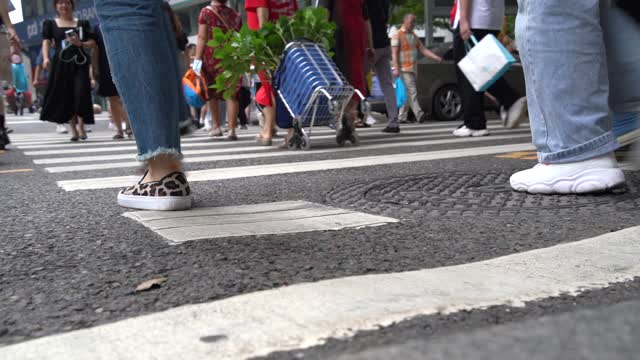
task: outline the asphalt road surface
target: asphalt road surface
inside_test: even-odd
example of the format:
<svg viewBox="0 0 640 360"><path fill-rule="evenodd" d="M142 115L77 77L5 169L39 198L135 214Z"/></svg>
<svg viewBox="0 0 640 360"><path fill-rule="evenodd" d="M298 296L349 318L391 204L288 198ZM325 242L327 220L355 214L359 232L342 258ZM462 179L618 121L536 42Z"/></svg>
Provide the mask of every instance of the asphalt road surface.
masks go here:
<svg viewBox="0 0 640 360"><path fill-rule="evenodd" d="M119 208L114 199L119 188L138 180L141 170L133 140L112 141L106 115L100 115L88 139L74 144L32 115L7 118L13 144L0 155L2 190L0 244L0 359L419 359L637 359L640 309L640 172L625 164L628 187L610 193L582 196L538 196L512 192L508 186L509 174L536 164L527 123L517 130L502 130L497 120L490 120L491 137L459 139L450 135L457 123L434 122L403 125L399 135L381 133L382 123L359 131L361 145L337 147L333 129L316 127L311 134L312 150L302 152L255 145L256 126L239 132L239 142L228 142L199 131L183 137L183 150L195 197L195 210L163 214ZM135 289L150 280L143 292Z"/></svg>

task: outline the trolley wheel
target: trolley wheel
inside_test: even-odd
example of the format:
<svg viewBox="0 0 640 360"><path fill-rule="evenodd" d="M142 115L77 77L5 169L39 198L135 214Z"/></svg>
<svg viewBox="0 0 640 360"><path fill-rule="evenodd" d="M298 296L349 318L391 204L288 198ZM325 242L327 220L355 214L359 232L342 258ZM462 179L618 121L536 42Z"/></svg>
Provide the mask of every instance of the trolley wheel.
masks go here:
<svg viewBox="0 0 640 360"><path fill-rule="evenodd" d="M301 140L300 142L300 137L298 134L294 133L288 141L288 149L290 150L294 150L299 148L300 146Z"/></svg>
<svg viewBox="0 0 640 360"><path fill-rule="evenodd" d="M310 139L307 133L305 132L303 132L303 134L301 138L300 139L300 147L301 149L306 151L311 149L311 144Z"/></svg>

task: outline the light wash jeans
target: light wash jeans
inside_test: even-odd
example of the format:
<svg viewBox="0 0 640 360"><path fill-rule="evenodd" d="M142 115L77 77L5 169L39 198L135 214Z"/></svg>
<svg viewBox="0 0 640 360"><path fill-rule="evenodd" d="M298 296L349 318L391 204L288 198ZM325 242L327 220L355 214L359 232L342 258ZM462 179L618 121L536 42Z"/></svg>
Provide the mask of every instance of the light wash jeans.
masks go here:
<svg viewBox="0 0 640 360"><path fill-rule="evenodd" d="M640 127L640 24L617 7L611 7L608 1L601 1L602 21L609 69L610 85L610 107L614 115L613 119L614 123L613 129L615 136L620 136Z"/></svg>
<svg viewBox="0 0 640 360"><path fill-rule="evenodd" d="M533 140L538 152L539 162L556 163L576 162L610 153L619 146L612 131L612 124L609 115L609 81L604 39L601 24L600 0L567 1L563 0L519 0L518 16L516 22L516 33L527 86L527 95Z"/></svg>
<svg viewBox="0 0 640 360"><path fill-rule="evenodd" d="M161 154L173 154L181 158L179 131L179 122L183 118L179 101L182 101L181 78L178 63L176 39L162 6L163 0L95 0L96 10L102 29L113 78L127 110L138 148L138 160L144 161Z"/></svg>

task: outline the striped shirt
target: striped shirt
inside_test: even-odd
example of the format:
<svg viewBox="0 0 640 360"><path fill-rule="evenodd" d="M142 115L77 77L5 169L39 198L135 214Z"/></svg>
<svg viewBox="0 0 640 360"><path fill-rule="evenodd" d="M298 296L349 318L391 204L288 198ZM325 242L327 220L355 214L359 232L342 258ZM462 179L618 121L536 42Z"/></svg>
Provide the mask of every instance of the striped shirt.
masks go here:
<svg viewBox="0 0 640 360"><path fill-rule="evenodd" d="M400 70L404 72L408 72L417 73L417 69L418 51L420 47L420 40L414 32L407 32L403 27L392 37L391 44L394 47L400 46L400 56L399 60L401 69Z"/></svg>

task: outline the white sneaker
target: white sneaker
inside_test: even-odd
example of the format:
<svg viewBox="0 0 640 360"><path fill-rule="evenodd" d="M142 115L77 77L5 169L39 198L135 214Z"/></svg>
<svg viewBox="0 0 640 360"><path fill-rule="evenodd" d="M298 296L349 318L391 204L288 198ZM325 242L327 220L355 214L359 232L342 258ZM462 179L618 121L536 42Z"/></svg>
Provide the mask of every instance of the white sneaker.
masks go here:
<svg viewBox="0 0 640 360"><path fill-rule="evenodd" d="M56 127L56 133L62 134L66 134L69 132L63 124L58 124Z"/></svg>
<svg viewBox="0 0 640 360"><path fill-rule="evenodd" d="M620 169L613 153L606 155L578 162L559 164L538 164L530 169L515 173L510 178L510 185L515 191L519 191L537 194L580 194L604 191L621 186L625 183L624 172Z"/></svg>
<svg viewBox="0 0 640 360"><path fill-rule="evenodd" d="M490 134L488 129L476 130L470 129L463 125L457 129L453 131L453 135L455 136L462 137L478 137L491 135Z"/></svg>
<svg viewBox="0 0 640 360"><path fill-rule="evenodd" d="M527 114L527 101L526 97L521 97L507 110L503 107L500 108L500 115L502 122L503 127L511 129L518 127L522 121L526 118Z"/></svg>

